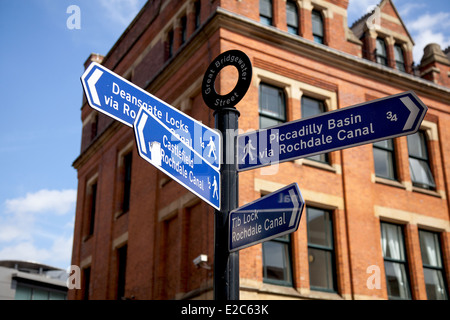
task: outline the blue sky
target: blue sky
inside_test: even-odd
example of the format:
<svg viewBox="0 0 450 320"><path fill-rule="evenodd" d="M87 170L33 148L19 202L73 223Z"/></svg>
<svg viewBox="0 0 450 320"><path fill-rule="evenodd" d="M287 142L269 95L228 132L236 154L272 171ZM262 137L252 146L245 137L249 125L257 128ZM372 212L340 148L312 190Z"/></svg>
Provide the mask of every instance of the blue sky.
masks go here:
<svg viewBox="0 0 450 320"><path fill-rule="evenodd" d="M0 37L1 41L0 60L0 92L2 116L0 120L0 259L20 259L40 262L63 268L70 266L77 185L76 171L71 165L79 154L81 136L80 110L83 93L80 78L84 70L83 64L91 52L106 55L110 49L143 5L145 0L0 0ZM414 59L419 63L424 45L431 42L438 42L443 50L450 45L450 0L411 1L398 0L394 2L415 42ZM366 13L368 7L378 4L379 0L350 0L348 21L349 25ZM66 24L73 12L66 13L69 5L77 5L80 9L80 29L69 29Z"/></svg>

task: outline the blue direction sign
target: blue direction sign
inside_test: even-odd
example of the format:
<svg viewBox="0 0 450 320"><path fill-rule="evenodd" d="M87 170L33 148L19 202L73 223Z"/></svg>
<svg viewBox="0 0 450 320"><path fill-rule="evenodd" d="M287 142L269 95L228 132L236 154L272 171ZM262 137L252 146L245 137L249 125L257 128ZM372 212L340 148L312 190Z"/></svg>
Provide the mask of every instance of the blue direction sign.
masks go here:
<svg viewBox="0 0 450 320"><path fill-rule="evenodd" d="M119 121L128 126L133 127L137 114L141 108L145 109L169 128L169 130L177 136L192 149L193 149L205 160L217 168L220 168L220 141L221 137L219 133L187 115L111 71L98 63L92 62L81 77L81 80L89 105L93 108Z"/></svg>
<svg viewBox="0 0 450 320"><path fill-rule="evenodd" d="M218 210L220 210L220 171L208 162L203 159L195 150L176 134L157 116L147 109L141 108L138 112L134 126L134 130L138 151L140 156L173 179Z"/></svg>
<svg viewBox="0 0 450 320"><path fill-rule="evenodd" d="M412 91L403 93L329 112L313 117L290 122L268 128L239 135L237 139L237 171L242 171L291 160L374 142L414 133L418 130L428 109Z"/></svg>
<svg viewBox="0 0 450 320"><path fill-rule="evenodd" d="M304 205L304 201L296 182L283 188L243 206L230 212L229 221L229 251L232 252L296 231L298 228Z"/></svg>

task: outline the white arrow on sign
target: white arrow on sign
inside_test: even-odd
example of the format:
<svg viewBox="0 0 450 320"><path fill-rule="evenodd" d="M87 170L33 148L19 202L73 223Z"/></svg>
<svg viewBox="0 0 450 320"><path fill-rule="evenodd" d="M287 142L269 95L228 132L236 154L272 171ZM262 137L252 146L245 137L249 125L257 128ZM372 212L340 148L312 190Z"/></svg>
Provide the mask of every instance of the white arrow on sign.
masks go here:
<svg viewBox="0 0 450 320"><path fill-rule="evenodd" d="M296 221L299 205L298 199L294 190L290 189L289 192L291 200L293 204L292 215L289 223L289 227L292 227Z"/></svg>
<svg viewBox="0 0 450 320"><path fill-rule="evenodd" d="M94 103L98 105L101 105L100 99L99 99L97 91L95 86L98 81L102 75L103 73L101 70L97 69L96 69L92 75L88 80L87 83L89 88L91 92L92 98Z"/></svg>
<svg viewBox="0 0 450 320"><path fill-rule="evenodd" d="M400 98L400 99L403 103L410 111L411 112L403 128L404 131L407 130L411 129L418 115L420 110L416 105L410 98L411 97L405 96L407 97Z"/></svg>
<svg viewBox="0 0 450 320"><path fill-rule="evenodd" d="M143 131L147 122L148 116L145 112L144 114L143 112L141 120L138 124L137 128L139 140L142 150L145 153L147 153L146 145L145 142L144 135Z"/></svg>

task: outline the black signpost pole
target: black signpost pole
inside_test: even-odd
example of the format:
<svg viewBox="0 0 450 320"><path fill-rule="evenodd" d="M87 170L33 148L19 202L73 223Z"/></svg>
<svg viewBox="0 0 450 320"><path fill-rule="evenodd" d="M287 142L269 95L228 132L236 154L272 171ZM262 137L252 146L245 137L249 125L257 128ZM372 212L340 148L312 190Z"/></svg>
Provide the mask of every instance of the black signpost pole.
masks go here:
<svg viewBox="0 0 450 320"><path fill-rule="evenodd" d="M219 130L222 134L223 148L223 156L224 162L221 166L221 210L215 210L215 231L214 235L215 239L214 272L214 300L239 300L239 252L228 253L228 237L229 229L228 225L229 213L238 206L238 175L234 161L234 152L235 138L234 134L238 127L238 122L239 112L234 108L223 108L215 111L215 128Z"/></svg>
<svg viewBox="0 0 450 320"><path fill-rule="evenodd" d="M220 210L215 209L215 226L214 239L215 243L214 262L214 300L239 300L239 252L230 253L228 246L230 212L238 207L238 175L235 158L235 138L237 133L239 113L235 106L245 95L250 85L252 77L252 66L250 60L246 54L238 50L229 50L216 57L211 63L205 73L202 84L202 96L207 106L214 110L215 122L215 128L222 133L222 160L220 169L221 183L221 195ZM232 91L225 95L218 94L215 89L215 80L222 69L227 66L234 66L238 71L239 76L236 86Z"/></svg>

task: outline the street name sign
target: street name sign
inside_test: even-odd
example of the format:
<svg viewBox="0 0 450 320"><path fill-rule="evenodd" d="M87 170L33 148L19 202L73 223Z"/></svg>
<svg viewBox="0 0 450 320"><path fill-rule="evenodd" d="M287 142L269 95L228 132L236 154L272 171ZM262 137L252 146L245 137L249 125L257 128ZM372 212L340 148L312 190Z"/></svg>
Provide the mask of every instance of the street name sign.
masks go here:
<svg viewBox="0 0 450 320"><path fill-rule="evenodd" d="M291 233L297 230L298 228L304 205L305 204L299 189L297 183L293 183L274 192L245 205L230 212L229 221L229 251L233 252L262 242Z"/></svg>
<svg viewBox="0 0 450 320"><path fill-rule="evenodd" d="M220 168L221 146L220 142L221 138L220 133L206 126L177 109L154 96L96 62L92 62L83 74L81 80L89 105L94 109L111 117L132 128L137 114L141 108L145 109L168 127L170 131L191 148L195 150L203 159L211 164L216 168Z"/></svg>
<svg viewBox="0 0 450 320"><path fill-rule="evenodd" d="M365 144L414 133L418 130L427 111L426 107L413 91L402 93L325 113L313 117L302 119L255 131L238 135L237 140L237 170L242 171L301 158Z"/></svg>
<svg viewBox="0 0 450 320"><path fill-rule="evenodd" d="M161 119L146 108L142 108L138 111L134 125L134 131L138 152L141 157L176 181L215 208L220 210L220 173L218 169L208 162L193 148L171 130Z"/></svg>

